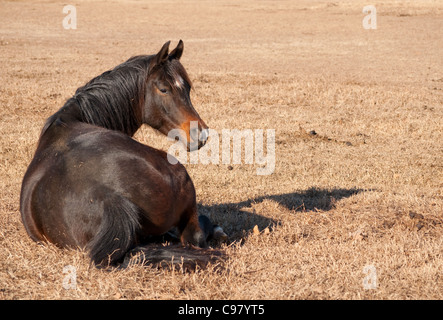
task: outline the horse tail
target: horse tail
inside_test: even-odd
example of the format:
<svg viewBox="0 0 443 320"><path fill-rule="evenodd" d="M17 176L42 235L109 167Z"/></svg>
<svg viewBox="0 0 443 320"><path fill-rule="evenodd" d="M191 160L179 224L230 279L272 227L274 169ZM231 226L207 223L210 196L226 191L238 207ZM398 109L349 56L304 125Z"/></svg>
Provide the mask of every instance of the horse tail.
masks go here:
<svg viewBox="0 0 443 320"><path fill-rule="evenodd" d="M205 248L201 248L193 246L184 246L180 244L171 244L165 245L152 243L144 246L137 247L127 254L120 268L126 268L132 265L149 265L154 267L171 269L173 268L185 271L194 271L197 267L204 268L211 264L218 267L226 255L220 250Z"/></svg>
<svg viewBox="0 0 443 320"><path fill-rule="evenodd" d="M221 250L205 248L201 248L191 245L184 246L176 243L163 244L155 242L137 247L130 251L125 257L123 262L119 268L126 268L130 265L137 264L146 265L150 265L154 267L165 268L177 268L186 271L194 271L197 267L204 268L210 263L218 267L225 258L225 253ZM200 228L203 233L206 240L213 239L217 241L224 241L228 238L221 227L217 225L213 225L209 218L203 214L198 217ZM169 232L160 238L168 238L173 242L177 242L178 238L176 234Z"/></svg>
<svg viewBox="0 0 443 320"><path fill-rule="evenodd" d="M137 231L141 228L139 220L141 209L125 197L117 195L108 197L104 200L103 209L103 218L97 233L88 244L89 254L92 261L97 267L111 265L115 265L120 262L127 253L135 247Z"/></svg>
<svg viewBox="0 0 443 320"><path fill-rule="evenodd" d="M133 264L139 264L156 266L162 268L166 267L177 266L186 270L195 270L196 267L204 268L209 264L215 264L221 260L224 256L223 252L219 250L204 248L199 248L191 245L185 246L176 243L174 244L164 245L160 243L150 243L136 248L138 232L141 228L140 219L143 210L125 197L113 194L105 199L103 206L103 218L97 233L88 244L89 253L91 260L97 267L116 266L120 268L125 268ZM208 218L204 216L200 216L199 221L201 228L207 239L212 238L216 238L220 239L216 231L221 228L217 226L213 227ZM226 236L223 231L222 234Z"/></svg>

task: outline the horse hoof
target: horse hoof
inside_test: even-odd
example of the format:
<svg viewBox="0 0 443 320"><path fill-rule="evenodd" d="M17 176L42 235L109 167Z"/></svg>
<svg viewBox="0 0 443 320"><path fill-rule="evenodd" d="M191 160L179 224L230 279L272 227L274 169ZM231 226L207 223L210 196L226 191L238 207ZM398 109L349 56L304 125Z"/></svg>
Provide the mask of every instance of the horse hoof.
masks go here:
<svg viewBox="0 0 443 320"><path fill-rule="evenodd" d="M213 238L214 239L218 241L226 241L228 240L228 236L223 230L220 226L216 225L214 225L214 229Z"/></svg>

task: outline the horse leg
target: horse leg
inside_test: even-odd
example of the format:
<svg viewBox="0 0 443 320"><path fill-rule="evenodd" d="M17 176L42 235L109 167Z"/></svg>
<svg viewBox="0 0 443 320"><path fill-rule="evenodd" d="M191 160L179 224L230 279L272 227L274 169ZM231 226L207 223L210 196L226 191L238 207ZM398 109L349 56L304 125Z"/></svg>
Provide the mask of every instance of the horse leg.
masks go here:
<svg viewBox="0 0 443 320"><path fill-rule="evenodd" d="M199 247L203 248L207 247L206 238L205 232L202 229L200 225L195 202L183 213L181 221L178 227L179 231L181 235L180 238L183 245L191 244Z"/></svg>
<svg viewBox="0 0 443 320"><path fill-rule="evenodd" d="M214 234L214 226L208 217L204 215L200 215L198 218L200 227L204 233L205 235L205 239L208 240L212 239Z"/></svg>
<svg viewBox="0 0 443 320"><path fill-rule="evenodd" d="M224 241L228 239L228 237L221 227L217 225L212 224L211 220L206 216L204 215L200 215L199 218L199 223L201 228L205 235L206 240L208 241L213 239L217 241Z"/></svg>

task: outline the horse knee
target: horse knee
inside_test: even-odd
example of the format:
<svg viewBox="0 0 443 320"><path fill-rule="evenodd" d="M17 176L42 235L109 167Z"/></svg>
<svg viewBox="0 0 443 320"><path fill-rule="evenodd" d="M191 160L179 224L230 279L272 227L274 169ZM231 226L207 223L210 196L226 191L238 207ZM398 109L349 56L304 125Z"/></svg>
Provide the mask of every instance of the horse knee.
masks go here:
<svg viewBox="0 0 443 320"><path fill-rule="evenodd" d="M183 245L185 245L189 244L203 248L207 248L206 237L204 233L201 229L199 225L192 224L188 224L181 234L181 241Z"/></svg>

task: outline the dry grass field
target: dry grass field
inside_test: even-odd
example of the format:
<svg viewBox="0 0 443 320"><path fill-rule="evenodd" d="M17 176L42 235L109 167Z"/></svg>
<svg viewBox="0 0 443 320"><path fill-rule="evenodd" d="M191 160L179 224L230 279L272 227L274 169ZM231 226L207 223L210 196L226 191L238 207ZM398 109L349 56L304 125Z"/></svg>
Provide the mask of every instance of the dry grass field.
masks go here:
<svg viewBox="0 0 443 320"><path fill-rule="evenodd" d="M76 0L71 3L77 10L77 30L63 29L63 1L0 1L0 299L443 299L443 0L399 1L252 1L88 1ZM256 175L257 164L186 164L196 187L200 213L207 214L229 234L229 241L212 246L225 250L227 257L222 270L213 266L192 273L133 265L124 271L100 270L90 266L87 254L79 250L61 250L52 245L38 245L27 236L19 215L19 195L22 177L32 158L44 120L61 107L77 88L93 77L137 54L154 54L169 39L174 47L180 38L186 44L182 61L193 82L192 101L201 117L213 129L275 129L275 171L269 175ZM136 140L167 151L172 142L149 127L142 127L135 135ZM363 28L363 6L373 4L377 10L377 30ZM76 288L64 289L65 266L72 266L76 272Z"/></svg>

